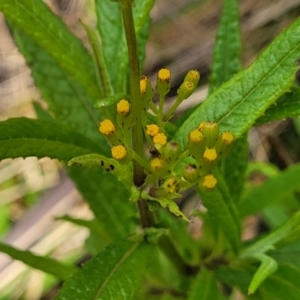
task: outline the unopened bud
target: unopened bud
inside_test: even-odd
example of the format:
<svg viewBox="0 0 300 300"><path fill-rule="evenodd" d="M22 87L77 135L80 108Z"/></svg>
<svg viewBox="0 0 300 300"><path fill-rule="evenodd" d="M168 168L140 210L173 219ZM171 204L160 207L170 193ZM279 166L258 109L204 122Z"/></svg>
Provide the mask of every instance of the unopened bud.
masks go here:
<svg viewBox="0 0 300 300"><path fill-rule="evenodd" d="M185 77L184 80L185 81L193 82L193 85L194 83L195 87L197 87L200 77L200 73L196 70L190 70Z"/></svg>
<svg viewBox="0 0 300 300"><path fill-rule="evenodd" d="M227 131L228 132L222 132L219 136L218 140L216 144L216 148L220 156L222 157L226 156L229 153L232 148L235 138L233 134L231 132Z"/></svg>
<svg viewBox="0 0 300 300"><path fill-rule="evenodd" d="M183 100L186 99L191 96L191 95L194 91L196 89L196 85L193 82L189 81L184 81L178 89L177 92L178 96Z"/></svg>
<svg viewBox="0 0 300 300"><path fill-rule="evenodd" d="M206 146L210 148L215 146L216 143L219 137L219 131L218 124L215 122L204 122L203 124L201 123L198 128L198 131L201 126L201 129L200 129L204 136L205 140Z"/></svg>
<svg viewBox="0 0 300 300"><path fill-rule="evenodd" d="M216 186L217 182L217 180L214 175L210 174L206 174L208 175L202 176L204 177L200 179L199 184L198 183L199 188L211 190L212 189Z"/></svg>
<svg viewBox="0 0 300 300"><path fill-rule="evenodd" d="M183 170L183 176L185 180L192 183L193 182L195 182L198 178L198 170L196 166L197 165L192 164L188 164Z"/></svg>
<svg viewBox="0 0 300 300"><path fill-rule="evenodd" d="M202 133L196 129L194 130L192 130L189 135L188 146L189 153L198 161L202 160L202 155L205 148L204 137Z"/></svg>
<svg viewBox="0 0 300 300"><path fill-rule="evenodd" d="M157 75L156 88L157 91L160 96L161 97L165 97L165 96L170 90L170 84L171 74L170 70L166 69L160 69Z"/></svg>
<svg viewBox="0 0 300 300"><path fill-rule="evenodd" d="M173 141L171 141L166 144L164 148L164 156L165 160L169 163L173 163L177 161L181 153L181 149L179 144L177 142Z"/></svg>

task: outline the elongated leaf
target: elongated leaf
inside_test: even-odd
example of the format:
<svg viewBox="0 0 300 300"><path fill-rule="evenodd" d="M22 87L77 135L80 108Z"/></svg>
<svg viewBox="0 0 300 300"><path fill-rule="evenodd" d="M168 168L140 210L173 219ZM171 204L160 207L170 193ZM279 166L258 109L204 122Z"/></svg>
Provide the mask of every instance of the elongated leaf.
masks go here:
<svg viewBox="0 0 300 300"><path fill-rule="evenodd" d="M224 234L228 240L232 247L237 254L240 244L241 232L241 227L239 217L236 209L232 200L229 195L226 185L221 176L218 176L218 181L217 185L213 190L207 191L201 191L200 194L203 204L208 210L210 215L214 222Z"/></svg>
<svg viewBox="0 0 300 300"><path fill-rule="evenodd" d="M49 104L50 109L57 120L72 127L79 132L92 139L101 149L102 154L108 153L108 146L105 140L98 130L100 116L93 108L91 102L84 92L79 87L69 80L61 70L53 58L42 49L34 43L32 39L25 35L18 32L14 31L14 36L21 51L24 55L27 62L31 67L33 77L44 98ZM126 191L123 185L118 182L114 177L104 172L99 168L86 169L77 167L67 169L70 176L85 199L89 204L95 216L101 223L104 229L113 240L125 237L128 233L131 222L129 219L133 212L134 206L128 201L129 195Z"/></svg>
<svg viewBox="0 0 300 300"><path fill-rule="evenodd" d="M194 278L189 291L187 300L207 300L218 299L218 290L215 277L214 272L207 270L203 268L195 278Z"/></svg>
<svg viewBox="0 0 300 300"><path fill-rule="evenodd" d="M216 43L214 48L213 57L213 61L210 80L209 87L209 95L217 88L227 81L236 73L241 69L241 42L239 18L238 4L238 0L224 0L222 15L216 37Z"/></svg>
<svg viewBox="0 0 300 300"><path fill-rule="evenodd" d="M54 122L44 121L22 118L14 118L0 123L0 159L33 156L40 158L47 156L51 158L55 158L67 161L75 156L86 154L95 151L100 151L101 149L89 139L65 125L58 124Z"/></svg>
<svg viewBox="0 0 300 300"><path fill-rule="evenodd" d="M127 73L128 67L127 48L124 34L121 11L118 3L114 3L108 0L96 0L96 10L98 21L98 30L99 30L103 46L103 51L105 63L110 76L110 80L115 91L116 92L126 92ZM134 19L138 45L139 45L140 64L142 66L145 55L145 45L148 38L148 28L150 20L149 14L155 0L147 0L145 1L137 1L133 8Z"/></svg>
<svg viewBox="0 0 300 300"><path fill-rule="evenodd" d="M241 200L238 205L238 209L241 217L245 217L247 215L253 214L261 210L269 204L275 202L296 191L300 189L299 179L300 173L300 164L295 164L287 169L276 176L267 180L264 184L256 188L255 188L244 196Z"/></svg>
<svg viewBox="0 0 300 300"><path fill-rule="evenodd" d="M62 280L65 280L73 274L77 270L74 266L64 264L50 258L42 256L36 255L28 251L23 250L19 250L13 247L6 244L0 243L0 252L6 253L13 258L21 261L29 266L42 271L53 275Z"/></svg>
<svg viewBox="0 0 300 300"><path fill-rule="evenodd" d="M280 120L281 119L299 117L300 115L300 88L295 88L291 90L291 91L284 94L272 105L265 111L264 115L263 115L256 120L255 125L257 125L276 120Z"/></svg>
<svg viewBox="0 0 300 300"><path fill-rule="evenodd" d="M112 245L108 247L87 263L84 266L80 271L73 275L70 279L66 281L56 300L67 300L71 299L86 300L94 299L109 300L113 299L116 300L132 300L136 290L139 286L138 283L141 279L147 262L149 258L151 248L150 245L137 243L133 244L127 242L123 242L116 245Z"/></svg>
<svg viewBox="0 0 300 300"><path fill-rule="evenodd" d="M275 260L272 258L268 256L263 254L258 254L260 255L256 255L256 258L260 260L261 264L255 273L252 279L248 289L248 294L253 294L265 279L273 273L275 272L278 266Z"/></svg>
<svg viewBox="0 0 300 300"><path fill-rule="evenodd" d="M179 141L182 145L186 144L189 132L203 121L215 121L220 124L220 131L229 130L237 137L241 136L248 128L252 126L257 118L280 96L290 88L294 80L295 73L297 69L296 61L300 54L300 18L278 37L271 44L257 59L251 66L235 75L232 79L228 81L212 93L208 98L184 123L180 128L175 135L175 139Z"/></svg>
<svg viewBox="0 0 300 300"><path fill-rule="evenodd" d="M259 240L252 245L247 248L241 253L240 258L245 258L254 257L259 254L262 254L273 248L277 243L291 235L295 234L295 232L299 226L300 218L300 212L298 212L284 224L273 232Z"/></svg>
<svg viewBox="0 0 300 300"><path fill-rule="evenodd" d="M98 99L100 96L97 85L91 83L96 83L96 76L94 71L92 59L80 41L70 32L62 21L50 11L50 10L42 1L30 0L4 0L0 2L0 9L13 27L17 28L29 36L42 48L51 55L66 74L75 80L85 89L87 94L94 100Z"/></svg>
<svg viewBox="0 0 300 300"><path fill-rule="evenodd" d="M262 299L283 300L281 299L297 300L299 299L300 289L299 283L300 269L293 266L294 265L283 264L279 264L276 272L267 278L259 288L257 292L261 295Z"/></svg>
<svg viewBox="0 0 300 300"><path fill-rule="evenodd" d="M67 215L64 216L56 218L56 220L60 220L69 222L74 224L80 226L88 228L91 232L101 238L106 237L107 235L107 233L105 233L102 227L100 222L96 219L88 220L76 218L73 218Z"/></svg>
<svg viewBox="0 0 300 300"><path fill-rule="evenodd" d="M227 81L241 69L241 39L239 19L239 8L237 0L225 0L223 6L222 14L216 38L216 42L213 54L213 61L209 87L209 95L217 88ZM232 150L228 156L222 161L222 166L221 171L225 181L226 181L230 194L235 201L239 198L244 184L244 174L246 170L248 155L248 147L247 134L244 134L241 138L236 141Z"/></svg>
<svg viewBox="0 0 300 300"><path fill-rule="evenodd" d="M28 65L30 66L33 78L42 95L43 99L49 103L49 109L53 114L56 120L72 127L79 132L89 137L97 143L103 150L107 152L108 148L104 138L98 131L100 116L98 112L94 110L91 101L80 87L75 82L70 80L63 72L55 60L44 50L37 45L30 37L25 35L18 30L14 30L14 37L21 52L24 56Z"/></svg>

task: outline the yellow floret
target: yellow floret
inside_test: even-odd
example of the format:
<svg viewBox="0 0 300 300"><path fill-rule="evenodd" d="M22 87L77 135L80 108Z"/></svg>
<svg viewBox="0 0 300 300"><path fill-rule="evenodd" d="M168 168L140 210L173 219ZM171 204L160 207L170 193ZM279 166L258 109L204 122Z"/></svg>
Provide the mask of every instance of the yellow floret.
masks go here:
<svg viewBox="0 0 300 300"><path fill-rule="evenodd" d="M166 69L160 69L158 73L157 78L162 81L166 81L169 82L171 77L171 73L170 70Z"/></svg>
<svg viewBox="0 0 300 300"><path fill-rule="evenodd" d="M128 101L124 99L120 100L117 104L117 113L121 115L127 116L130 112L130 105Z"/></svg>
<svg viewBox="0 0 300 300"><path fill-rule="evenodd" d="M221 133L220 137L222 142L225 144L229 145L230 143L231 145L234 140L234 135L230 132L224 132L222 133Z"/></svg>
<svg viewBox="0 0 300 300"><path fill-rule="evenodd" d="M116 132L116 129L114 125L111 120L107 119L106 119L101 122L100 123L99 130L103 135L108 136Z"/></svg>
<svg viewBox="0 0 300 300"><path fill-rule="evenodd" d="M198 143L202 141L204 137L203 136L202 132L201 132L196 129L194 130L192 130L189 135L189 141L193 143Z"/></svg>
<svg viewBox="0 0 300 300"><path fill-rule="evenodd" d="M217 160L217 153L216 149L212 148L206 148L206 149L203 154L203 158L208 161L211 162L213 162Z"/></svg>
<svg viewBox="0 0 300 300"><path fill-rule="evenodd" d="M125 158L127 154L126 148L122 145L117 145L119 146L113 146L111 149L112 157L116 159L117 160L121 160Z"/></svg>
<svg viewBox="0 0 300 300"><path fill-rule="evenodd" d="M204 176L202 182L202 186L208 189L212 189L216 186L217 182L217 179L211 174L209 174Z"/></svg>
<svg viewBox="0 0 300 300"><path fill-rule="evenodd" d="M164 164L163 160L159 158L155 158L151 160L150 163L150 168L155 171L162 169L162 168Z"/></svg>
<svg viewBox="0 0 300 300"><path fill-rule="evenodd" d="M154 144L158 144L162 146L164 146L167 142L167 138L165 134L163 133L160 133L156 134L153 138L153 142Z"/></svg>
<svg viewBox="0 0 300 300"><path fill-rule="evenodd" d="M158 134L159 132L159 127L155 124L149 124L151 125L147 125L146 128L146 133L151 136L154 136Z"/></svg>
<svg viewBox="0 0 300 300"><path fill-rule="evenodd" d="M140 80L140 91L143 96L145 94L147 89L147 85L149 80L147 76L142 76Z"/></svg>

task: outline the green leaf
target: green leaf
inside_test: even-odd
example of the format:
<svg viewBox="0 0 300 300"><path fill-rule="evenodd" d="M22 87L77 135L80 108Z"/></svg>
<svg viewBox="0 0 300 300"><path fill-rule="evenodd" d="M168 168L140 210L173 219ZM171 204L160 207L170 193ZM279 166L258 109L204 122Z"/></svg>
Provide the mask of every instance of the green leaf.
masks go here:
<svg viewBox="0 0 300 300"><path fill-rule="evenodd" d="M107 233L113 240L117 240L128 235L130 226L133 224L131 219L134 213L135 206L129 201L129 193L125 186L118 181L116 177L108 173L104 175L101 168L84 168L75 165L67 169L70 176L75 182L78 189L82 194L84 198L89 204L91 209Z"/></svg>
<svg viewBox="0 0 300 300"><path fill-rule="evenodd" d="M99 151L99 147L90 140L81 134L66 126L53 122L22 118L13 118L6 121L0 122L0 159L11 158L34 156L41 158L47 156L51 158L55 158L67 161L75 156L81 155L95 151Z"/></svg>
<svg viewBox="0 0 300 300"><path fill-rule="evenodd" d="M284 94L272 105L267 109L263 115L256 120L255 125L258 125L276 120L280 120L281 119L299 117L300 115L300 88L298 87L294 88L290 91Z"/></svg>
<svg viewBox="0 0 300 300"><path fill-rule="evenodd" d="M223 5L223 9L221 18L216 38L216 43L214 48L213 57L213 61L210 79L209 88L209 95L217 88L227 81L236 73L241 69L241 42L238 5L238 0L225 0Z"/></svg>
<svg viewBox="0 0 300 300"><path fill-rule="evenodd" d="M265 279L277 270L278 265L274 259L268 256L263 254L258 254L260 255L256 255L256 258L260 260L261 264L255 273L252 279L248 289L248 294L253 294Z"/></svg>
<svg viewBox="0 0 300 300"><path fill-rule="evenodd" d="M50 113L43 108L38 102L35 101L32 103L34 107L34 109L38 119L48 121L52 121L54 120Z"/></svg>
<svg viewBox="0 0 300 300"><path fill-rule="evenodd" d="M36 44L30 37L25 35L19 31L14 30L13 33L14 38L21 52L24 56L28 65L30 66L32 75L36 85L39 89L44 100L48 101L49 107L49 111L53 113L54 117L57 121L68 125L84 135L89 137L103 149L102 152L107 152L108 148L104 137L99 133L98 129L100 117L99 113L93 108L93 104L78 84L77 84L64 74L59 65L50 55Z"/></svg>
<svg viewBox="0 0 300 300"><path fill-rule="evenodd" d="M101 299L102 300L119 300L133 299L135 292L139 287L139 283L143 275L146 264L150 257L152 247L148 244L142 243L138 243L132 244L128 242L119 242L118 244L109 246L88 262L84 266L80 271L76 273L64 283L63 287L55 299L58 300L70 299L77 300Z"/></svg>
<svg viewBox="0 0 300 300"><path fill-rule="evenodd" d="M238 205L238 210L242 218L248 215L253 214L261 210L268 205L275 202L300 189L299 184L300 168L300 164L295 164L284 171L273 177L267 180L265 183L258 187L254 188L244 196L241 200Z"/></svg>
<svg viewBox="0 0 300 300"><path fill-rule="evenodd" d="M0 243L0 251L7 254L14 259L19 260L28 265L34 268L53 275L62 280L65 280L73 274L77 270L75 267L61 263L48 257L36 255L28 251L24 250L19 250L6 244Z"/></svg>
<svg viewBox="0 0 300 300"><path fill-rule="evenodd" d="M214 189L206 191L200 191L200 196L204 206L207 208L210 216L222 232L231 245L235 253L237 253L240 245L241 233L241 226L238 214L234 204L229 194L226 184L221 176L217 176L218 181L217 185Z"/></svg>
<svg viewBox="0 0 300 300"><path fill-rule="evenodd" d="M30 37L42 48L49 53L58 64L64 72L66 76L71 78L79 83L86 91L90 98L95 100L100 97L98 86L90 82L96 82L96 76L94 70L92 59L82 44L80 40L75 37L61 20L51 12L49 8L42 1L30 0L4 0L0 2L0 11L3 11L5 17L13 27L18 29Z"/></svg>
<svg viewBox="0 0 300 300"><path fill-rule="evenodd" d="M283 300L281 299L298 300L299 298L300 290L299 283L300 273L300 269L293 266L294 265L283 264L279 264L276 272L267 278L259 288L257 292L260 294L262 299Z"/></svg>
<svg viewBox="0 0 300 300"><path fill-rule="evenodd" d="M188 293L188 297L187 300L207 300L218 299L218 290L214 272L212 271L207 270L203 267L198 274L192 281L191 286Z"/></svg>
<svg viewBox="0 0 300 300"><path fill-rule="evenodd" d="M122 182L129 190L133 186L132 173L132 168L131 164L125 164L123 165L114 159L105 157L105 156L97 154L89 154L81 156L72 158L68 163L68 167L76 164L80 166L87 167L101 167L108 172L109 172L118 178L118 180Z"/></svg>
<svg viewBox="0 0 300 300"><path fill-rule="evenodd" d="M300 54L300 18L273 41L269 47L261 54L253 64L246 69L240 72L212 93L204 103L196 109L175 134L175 139L179 141L181 145L185 145L187 141L189 132L203 121L214 121L218 123L221 131L231 131L238 138L250 127L254 124L255 120L280 96L290 88L294 81L294 78L297 67L296 61Z"/></svg>
<svg viewBox="0 0 300 300"><path fill-rule="evenodd" d="M103 136L99 133L98 129L100 116L82 90L65 76L53 58L37 45L27 36L18 32L14 31L14 36L21 51L24 55L28 64L30 65L33 77L37 86L40 90L43 98L49 103L49 107L56 119L60 122L66 124L86 136L92 139L101 149L102 154L108 153L108 146ZM130 216L132 216L135 207L128 201L129 195L124 186L118 182L116 178L103 172L101 168L94 168L86 169L75 166L67 169L69 175L73 180L92 210L96 217L112 240L117 240L123 237L127 236L131 223Z"/></svg>
<svg viewBox="0 0 300 300"><path fill-rule="evenodd" d="M248 138L248 134L243 134L243 136L234 142L233 148L231 150L228 156L225 157L221 162L221 172L226 183L228 187L230 195L235 203L239 200L244 187L245 179L245 174L247 169L248 163L248 155L249 151Z"/></svg>
<svg viewBox="0 0 300 300"><path fill-rule="evenodd" d="M85 219L73 218L67 215L64 216L56 218L56 220L60 220L69 222L74 224L78 226L84 227L89 229L91 233L95 234L99 238L103 239L104 238L108 238L107 235L107 234L103 229L100 222L96 219L86 220Z"/></svg>
<svg viewBox="0 0 300 300"><path fill-rule="evenodd" d="M240 258L243 259L251 257L255 257L259 254L263 254L268 251L272 249L274 249L274 247L277 243L291 235L295 234L295 231L298 229L300 220L300 211L299 211L290 218L287 222L277 229L271 233L264 237L260 239L253 244L248 247L241 253Z"/></svg>
<svg viewBox="0 0 300 300"><path fill-rule="evenodd" d="M107 72L107 71L101 50L101 46L97 32L92 30L89 26L81 22L87 34L92 50L93 54L94 64L96 67L96 71L98 82L100 89L101 98L105 98L111 95L112 91L111 82L110 84Z"/></svg>
<svg viewBox="0 0 300 300"><path fill-rule="evenodd" d="M96 0L96 10L98 21L98 29L100 34L103 47L103 56L110 78L110 80L115 92L121 92L126 93L127 89L126 85L128 73L127 74L128 66L127 47L124 34L121 11L119 6L117 3L113 3L108 0ZM150 21L150 11L154 3L154 0L148 0L144 1L137 1L133 7L133 11L136 35L137 35L137 42L139 46L140 65L142 66L145 55L145 45L148 38L148 29Z"/></svg>

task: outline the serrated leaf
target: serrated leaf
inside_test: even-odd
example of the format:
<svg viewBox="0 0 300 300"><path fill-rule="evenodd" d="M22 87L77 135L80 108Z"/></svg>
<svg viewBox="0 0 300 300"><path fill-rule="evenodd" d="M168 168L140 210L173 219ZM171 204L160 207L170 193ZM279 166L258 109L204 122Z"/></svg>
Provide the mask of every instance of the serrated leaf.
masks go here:
<svg viewBox="0 0 300 300"><path fill-rule="evenodd" d="M42 1L30 0L4 0L0 2L0 10L4 13L5 17L13 27L18 29L29 36L55 60L64 72L66 76L70 77L79 83L85 90L91 99L98 99L100 95L96 84L91 84L91 82L96 82L96 76L94 71L92 59L79 39L74 36L60 19L52 13L48 7Z"/></svg>
<svg viewBox="0 0 300 300"><path fill-rule="evenodd" d="M132 300L144 272L146 264L149 259L150 252L152 247L148 244L142 243L138 243L132 244L128 242L119 242L118 244L109 246L84 265L82 269L65 282L61 290L55 300L67 300L71 299L76 300L88 300L92 299L111 300L111 299L118 300Z"/></svg>
<svg viewBox="0 0 300 300"><path fill-rule="evenodd" d="M272 105L267 109L263 115L256 120L255 125L258 125L276 120L282 120L280 119L299 117L300 115L300 88L293 88L292 90L284 94Z"/></svg>
<svg viewBox="0 0 300 300"><path fill-rule="evenodd" d="M300 169L300 164L295 164L284 171L273 177L267 180L265 183L258 187L254 188L244 196L238 204L238 210L241 216L244 217L248 215L253 214L261 210L269 204L275 202L300 189L299 183Z"/></svg>
<svg viewBox="0 0 300 300"><path fill-rule="evenodd" d="M213 56L213 61L209 87L209 95L217 88L227 81L241 69L241 37L239 19L239 6L237 0L225 0L223 6L221 19L217 33ZM233 148L228 155L222 161L221 168L221 172L225 181L226 181L230 194L235 202L239 198L244 184L244 175L246 170L248 157L248 147L247 134L245 133L242 137L235 141Z"/></svg>
<svg viewBox="0 0 300 300"><path fill-rule="evenodd" d="M218 227L222 232L231 245L234 252L237 253L240 246L241 232L241 226L238 214L234 204L228 192L227 186L221 176L217 176L218 182L215 188L211 190L206 191L202 190L199 193L204 206L207 208L210 216Z"/></svg>
<svg viewBox="0 0 300 300"><path fill-rule="evenodd" d="M258 254L255 258L260 260L261 262L260 266L259 267L255 273L248 288L248 294L253 294L265 279L273 273L275 272L278 266L277 262L272 258L268 256L263 254Z"/></svg>
<svg viewBox="0 0 300 300"><path fill-rule="evenodd" d="M213 53L213 61L210 79L209 88L209 95L217 88L227 81L236 73L241 69L241 42L238 5L238 0L225 0L223 6L222 14L216 37L216 42Z"/></svg>
<svg viewBox="0 0 300 300"><path fill-rule="evenodd" d="M189 132L195 128L203 121L214 121L218 123L221 131L231 131L238 138L249 128L253 125L256 119L261 116L266 109L280 96L292 86L297 68L296 60L300 55L300 17L292 25L273 41L269 47L259 56L253 64L246 69L240 72L212 93L204 103L196 109L175 134L175 139L179 141L181 145L185 145L187 141Z"/></svg>
<svg viewBox="0 0 300 300"><path fill-rule="evenodd" d="M250 258L260 254L263 254L268 251L274 249L277 243L291 235L293 235L298 228L299 227L300 217L300 212L297 212L285 223L274 231L266 236L260 239L245 249L243 251L240 256L241 259Z"/></svg>
<svg viewBox="0 0 300 300"><path fill-rule="evenodd" d="M218 299L218 290L214 272L212 271L207 270L203 267L195 278L193 278L190 289L189 288L188 296L187 300L207 300Z"/></svg>
<svg viewBox="0 0 300 300"><path fill-rule="evenodd" d="M49 109L53 114L57 121L68 125L84 135L89 137L102 148L102 152L108 152L108 146L103 136L99 133L98 128L100 117L99 113L94 109L91 101L77 83L65 75L57 63L46 51L41 48L29 37L14 29L14 38L21 52L24 56L29 66L36 85L42 94L43 99L47 101L49 105Z"/></svg>
<svg viewBox="0 0 300 300"><path fill-rule="evenodd" d="M11 246L6 244L0 243L0 251L7 254L14 259L19 260L33 268L37 269L42 271L53 275L61 280L65 280L69 277L78 270L74 266L64 264L50 258L43 256L36 255L29 251L25 250L19 250Z"/></svg>
<svg viewBox="0 0 300 300"><path fill-rule="evenodd" d="M103 46L103 54L112 85L115 92L127 92L126 88L128 64L127 48L124 34L121 11L119 5L108 0L96 0L96 10L98 21L98 28L101 38ZM148 38L148 30L150 17L149 16L150 11L154 3L154 0L148 0L144 1L137 1L133 8L133 13L137 38L137 42L139 46L140 65L142 66L145 55L145 45Z"/></svg>
<svg viewBox="0 0 300 300"><path fill-rule="evenodd" d="M221 162L221 172L225 180L229 190L230 195L235 203L238 201L243 190L244 185L245 181L245 173L247 169L248 161L249 146L248 141L248 134L245 133L242 137L235 141L233 147L230 152L228 156L225 157Z"/></svg>
<svg viewBox="0 0 300 300"><path fill-rule="evenodd" d="M61 70L53 58L42 49L36 45L32 39L25 35L18 32L14 31L14 36L20 49L31 68L33 78L43 97L49 104L50 109L53 113L54 117L60 122L72 127L79 132L92 139L101 149L101 154L108 153L108 146L103 136L99 133L98 128L100 117L99 113L95 111L90 100L79 86L70 81ZM67 169L69 175L73 180L92 210L96 217L112 240L117 240L127 235L131 223L130 218L133 214L134 206L128 201L129 195L124 186L118 182L116 178L104 172L99 168L84 169L77 166Z"/></svg>
<svg viewBox="0 0 300 300"><path fill-rule="evenodd" d="M0 159L33 156L40 158L47 156L51 158L55 158L67 161L75 156L86 154L95 151L100 151L99 147L90 140L81 134L66 126L53 122L22 118L13 118L6 121L0 122Z"/></svg>

